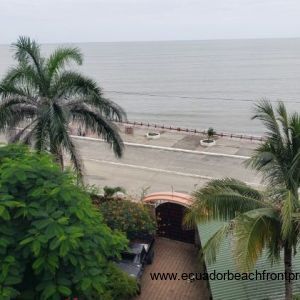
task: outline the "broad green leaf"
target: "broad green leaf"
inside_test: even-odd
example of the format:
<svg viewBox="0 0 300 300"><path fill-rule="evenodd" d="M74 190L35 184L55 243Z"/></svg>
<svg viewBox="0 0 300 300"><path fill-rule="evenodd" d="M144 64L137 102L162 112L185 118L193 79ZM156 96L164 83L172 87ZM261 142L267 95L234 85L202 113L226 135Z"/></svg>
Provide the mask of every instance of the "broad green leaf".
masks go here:
<svg viewBox="0 0 300 300"><path fill-rule="evenodd" d="M12 286L18 284L22 282L22 276L8 276L5 280L5 285L10 286Z"/></svg>
<svg viewBox="0 0 300 300"><path fill-rule="evenodd" d="M61 217L61 218L57 220L58 223L62 225L64 225L68 224L69 218L65 217Z"/></svg>
<svg viewBox="0 0 300 300"><path fill-rule="evenodd" d="M10 216L9 212L4 206L0 206L0 217L2 217L5 221L9 221L10 220Z"/></svg>
<svg viewBox="0 0 300 300"><path fill-rule="evenodd" d="M62 242L60 246L60 256L64 257L68 252L70 248L69 246L69 242L65 240L63 241Z"/></svg>
<svg viewBox="0 0 300 300"><path fill-rule="evenodd" d="M33 251L35 256L38 256L40 252L41 247L41 243L36 239L35 239L32 244L32 251Z"/></svg>
<svg viewBox="0 0 300 300"><path fill-rule="evenodd" d="M68 287L60 285L59 287L58 285L58 291L65 296L69 296L72 292L71 291Z"/></svg>
<svg viewBox="0 0 300 300"><path fill-rule="evenodd" d="M59 247L62 241L60 240L61 239L56 238L52 239L52 240L50 244L50 250L54 250Z"/></svg>
<svg viewBox="0 0 300 300"><path fill-rule="evenodd" d="M22 246L32 242L34 239L34 237L30 237L26 238L20 242L21 247Z"/></svg>
<svg viewBox="0 0 300 300"><path fill-rule="evenodd" d="M59 261L58 256L57 257L56 253L52 253L48 255L47 261L49 265L49 267L50 265L52 269L56 269L60 266L58 265Z"/></svg>
<svg viewBox="0 0 300 300"><path fill-rule="evenodd" d="M37 258L34 262L32 266L34 270L36 270L40 268L45 262L45 258L44 257L41 257Z"/></svg>
<svg viewBox="0 0 300 300"><path fill-rule="evenodd" d="M53 220L48 218L46 219L44 219L33 222L32 224L37 227L37 228L41 230L42 229L46 227L53 222Z"/></svg>
<svg viewBox="0 0 300 300"><path fill-rule="evenodd" d="M3 237L1 238L0 239L0 247L2 247L6 248L10 243L9 239L8 239L4 237Z"/></svg>
<svg viewBox="0 0 300 300"><path fill-rule="evenodd" d="M48 283L44 289L42 295L45 300L50 298L50 297L56 293L56 286L52 283Z"/></svg>
<svg viewBox="0 0 300 300"><path fill-rule="evenodd" d="M89 289L92 283L92 280L88 278L84 278L82 281L81 286L81 288L83 291Z"/></svg>

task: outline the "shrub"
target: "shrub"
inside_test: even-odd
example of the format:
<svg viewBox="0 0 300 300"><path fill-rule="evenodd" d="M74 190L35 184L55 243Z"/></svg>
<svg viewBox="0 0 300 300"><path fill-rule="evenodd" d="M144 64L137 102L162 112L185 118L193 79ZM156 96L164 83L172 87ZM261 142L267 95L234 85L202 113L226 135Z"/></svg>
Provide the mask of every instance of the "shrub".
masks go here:
<svg viewBox="0 0 300 300"><path fill-rule="evenodd" d="M118 268L115 264L111 264L110 267L110 271L109 275L110 280L107 285L107 286L109 293L107 298L109 298L119 300L125 300L133 298L131 296L136 294L137 292L137 286L136 279L132 277L129 276Z"/></svg>
<svg viewBox="0 0 300 300"><path fill-rule="evenodd" d="M141 236L154 233L156 227L154 218L151 214L148 207L141 203L137 203L132 201L126 200L112 200L101 203L99 207L102 213L105 221L110 228L118 230L127 234L128 239L132 239L141 237Z"/></svg>
<svg viewBox="0 0 300 300"><path fill-rule="evenodd" d="M210 139L216 134L215 130L211 127L207 130L207 135L208 139Z"/></svg>
<svg viewBox="0 0 300 300"><path fill-rule="evenodd" d="M24 147L14 145L0 148L0 299L36 299L40 300L53 299L65 299L76 295L80 299L122 299L115 295L120 294L124 299L135 293L136 283L129 278L114 266L110 261L113 257L119 257L120 253L127 245L127 241L124 235L113 232L103 221L101 214L94 208L88 195L82 189L74 184L74 178L69 172L61 172L59 168L48 155L39 155L30 151Z"/></svg>
<svg viewBox="0 0 300 300"><path fill-rule="evenodd" d="M90 196L94 205L98 206L103 202L110 201L113 199L118 199L121 197L118 197L117 193L120 192L125 195L126 192L124 188L120 187L111 187L105 186L102 190L94 185L83 185L83 188Z"/></svg>
<svg viewBox="0 0 300 300"><path fill-rule="evenodd" d="M124 193L125 195L125 189L121 187L112 187L106 186L103 188L104 192L104 198L108 200L112 199L114 195L118 192Z"/></svg>

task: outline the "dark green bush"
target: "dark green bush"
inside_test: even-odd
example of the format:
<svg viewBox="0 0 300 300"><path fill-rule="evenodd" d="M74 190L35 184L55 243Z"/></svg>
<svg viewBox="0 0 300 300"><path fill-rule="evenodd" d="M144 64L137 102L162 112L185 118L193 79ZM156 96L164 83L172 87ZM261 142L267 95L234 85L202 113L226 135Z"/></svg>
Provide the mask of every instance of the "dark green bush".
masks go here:
<svg viewBox="0 0 300 300"><path fill-rule="evenodd" d="M101 214L94 208L88 195L79 187L75 185L73 176L67 172L62 172L49 156L36 154L21 146L12 145L0 148L0 299L28 299L32 300L61 299L76 295L80 299L125 299L136 292L136 282L116 268L110 260L119 256L120 252L127 246L127 240L123 234L113 232L103 221Z"/></svg>
<svg viewBox="0 0 300 300"><path fill-rule="evenodd" d="M146 234L153 234L155 231L155 220L150 212L148 207L141 203L137 203L132 201L126 200L109 200L111 201L102 202L99 206L105 221L110 228L118 230L127 234L128 239L138 238Z"/></svg>

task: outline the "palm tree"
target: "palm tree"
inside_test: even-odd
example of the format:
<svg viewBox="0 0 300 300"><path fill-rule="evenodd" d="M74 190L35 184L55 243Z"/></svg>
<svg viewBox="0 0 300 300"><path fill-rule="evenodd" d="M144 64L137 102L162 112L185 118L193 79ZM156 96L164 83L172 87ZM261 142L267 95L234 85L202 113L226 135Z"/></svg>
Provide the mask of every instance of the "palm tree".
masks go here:
<svg viewBox="0 0 300 300"><path fill-rule="evenodd" d="M293 194L295 198L298 198L298 189L300 185L300 117L298 113L288 114L284 104L279 102L275 111L270 101L264 100L256 104L253 118L261 121L267 130L265 134L266 138L265 142L259 147L256 150L251 159L247 161L247 165L260 172L263 174L264 178L263 178L270 188L281 186L289 190Z"/></svg>
<svg viewBox="0 0 300 300"><path fill-rule="evenodd" d="M194 193L195 202L186 217L186 222L201 222L213 219L226 221L225 225L214 234L203 248L207 261L212 263L216 258L217 252L221 244L222 239L229 235L233 235L235 243L234 250L236 261L241 270L248 271L252 269L264 250L268 252L269 259L274 262L280 259L280 251L283 250L284 256L284 265L286 274L290 274L292 270L292 256L296 251L296 247L300 237L299 230L300 222L298 189L300 184L300 158L300 116L296 113L288 115L283 103L279 103L275 111L270 102L264 100L256 105L254 118L262 121L267 129L265 142L257 149L247 164L263 174L263 179L267 186L267 191L259 191L235 179L212 180L203 188ZM285 283L285 299L292 300L292 282L286 276Z"/></svg>
<svg viewBox="0 0 300 300"><path fill-rule="evenodd" d="M66 66L71 63L81 65L83 60L81 52L76 48L57 48L48 58L42 57L39 44L27 37L20 37L13 47L17 65L11 68L0 83L0 130L9 133L9 142L21 142L32 145L38 151L50 151L63 169L64 165L63 158L64 153L69 154L71 163L78 175L82 177L83 166L75 145L70 135L72 125L77 125L102 137L111 145L116 156L120 157L123 152L123 142L113 121L121 121L127 118L122 108L113 102L103 97L102 91L94 81L76 71L67 69Z"/></svg>

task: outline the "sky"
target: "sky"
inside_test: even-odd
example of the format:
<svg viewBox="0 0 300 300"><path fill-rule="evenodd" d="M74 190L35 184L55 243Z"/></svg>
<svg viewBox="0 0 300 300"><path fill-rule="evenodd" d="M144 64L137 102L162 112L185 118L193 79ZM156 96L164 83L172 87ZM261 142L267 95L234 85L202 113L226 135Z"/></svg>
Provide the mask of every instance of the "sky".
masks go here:
<svg viewBox="0 0 300 300"><path fill-rule="evenodd" d="M10 43L16 40L19 35L28 35L43 43L70 42L100 42L125 41L193 40L214 39L265 38L300 37L300 0L295 0L0 0L0 44Z"/></svg>

